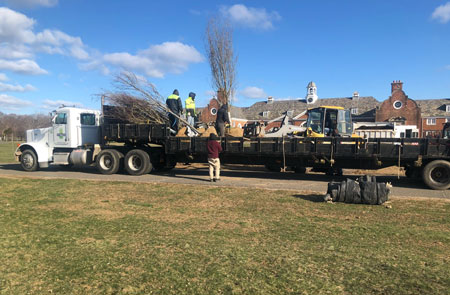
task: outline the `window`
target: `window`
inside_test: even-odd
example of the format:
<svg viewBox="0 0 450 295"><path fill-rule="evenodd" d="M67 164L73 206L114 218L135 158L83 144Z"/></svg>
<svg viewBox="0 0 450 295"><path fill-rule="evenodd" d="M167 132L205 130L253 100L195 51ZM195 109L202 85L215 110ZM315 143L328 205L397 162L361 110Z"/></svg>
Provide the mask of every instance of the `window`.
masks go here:
<svg viewBox="0 0 450 295"><path fill-rule="evenodd" d="M358 114L358 108L351 108L351 114L354 115Z"/></svg>
<svg viewBox="0 0 450 295"><path fill-rule="evenodd" d="M427 118L427 122L426 120L427 125L436 125L436 118Z"/></svg>
<svg viewBox="0 0 450 295"><path fill-rule="evenodd" d="M450 105L446 105L446 112L450 112Z"/></svg>
<svg viewBox="0 0 450 295"><path fill-rule="evenodd" d="M215 108L211 108L210 112L212 115L216 115L217 113L217 109Z"/></svg>
<svg viewBox="0 0 450 295"><path fill-rule="evenodd" d="M395 101L393 105L395 109L400 109L402 106L403 105L402 102L397 100L398 101Z"/></svg>
<svg viewBox="0 0 450 295"><path fill-rule="evenodd" d="M55 119L55 124L67 124L67 114L65 113L58 113Z"/></svg>
<svg viewBox="0 0 450 295"><path fill-rule="evenodd" d="M322 132L322 128L323 118L324 114L323 109L314 109L310 111L310 112L307 119L307 123L306 123L308 128L311 128L311 130L317 133L321 133Z"/></svg>
<svg viewBox="0 0 450 295"><path fill-rule="evenodd" d="M263 117L269 117L270 111L264 111L263 113Z"/></svg>
<svg viewBox="0 0 450 295"><path fill-rule="evenodd" d="M81 114L80 117L81 125L88 125L92 126L95 125L95 114Z"/></svg>

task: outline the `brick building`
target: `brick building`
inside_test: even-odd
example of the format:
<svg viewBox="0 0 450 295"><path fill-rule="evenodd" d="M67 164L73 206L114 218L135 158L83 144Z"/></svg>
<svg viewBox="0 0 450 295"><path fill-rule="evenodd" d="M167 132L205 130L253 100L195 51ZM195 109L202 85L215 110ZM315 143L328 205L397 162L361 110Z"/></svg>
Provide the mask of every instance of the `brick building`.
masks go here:
<svg viewBox="0 0 450 295"><path fill-rule="evenodd" d="M307 109L322 106L338 106L351 110L352 120L360 126L365 122L373 126L376 122L398 126L398 129L411 129L412 136L415 136L419 128L419 137L429 137L440 136L444 124L450 121L450 98L444 99L438 99L416 100L409 98L403 90L403 82L394 80L391 84L391 95L385 101L381 102L371 96L360 96L358 92L354 92L352 96L336 98L319 98L317 94L317 85L313 82L308 83L306 97L289 100L277 100L270 96L266 101L257 102L248 107L231 107L231 113L232 125L237 127L249 122L266 122L266 131L279 126L286 114L291 118L291 124L298 125L305 124L307 117ZM201 117L202 121L207 122L215 121L215 114L218 109L219 102L213 98L208 105L202 112ZM403 135L407 137L408 130L404 130ZM312 97L315 99L307 99Z"/></svg>
<svg viewBox="0 0 450 295"><path fill-rule="evenodd" d="M445 123L450 121L450 99L429 99L427 100L416 100L417 103L421 109L422 117L420 125L421 137L436 137L441 135L442 130Z"/></svg>
<svg viewBox="0 0 450 295"><path fill-rule="evenodd" d="M420 130L421 120L421 110L418 104L413 100L408 97L403 90L403 83L400 81L394 81L391 85L391 96L386 100L382 102L380 106L376 110L375 122L391 122L397 125L416 125Z"/></svg>

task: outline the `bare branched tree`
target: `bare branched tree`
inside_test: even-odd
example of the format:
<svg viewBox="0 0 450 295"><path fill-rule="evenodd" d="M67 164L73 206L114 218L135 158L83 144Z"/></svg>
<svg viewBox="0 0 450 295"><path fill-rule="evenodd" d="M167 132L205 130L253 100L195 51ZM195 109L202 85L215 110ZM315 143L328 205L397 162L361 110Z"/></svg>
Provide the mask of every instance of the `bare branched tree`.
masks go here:
<svg viewBox="0 0 450 295"><path fill-rule="evenodd" d="M219 17L209 19L209 21L206 29L206 50L211 70L212 78L212 85L215 91L222 94L224 101L220 101L220 103L227 103L230 105L232 97L234 96L236 87L236 68L237 58L234 54L233 47L233 32L230 24L225 20Z"/></svg>
<svg viewBox="0 0 450 295"><path fill-rule="evenodd" d="M108 104L115 107L108 109L109 113L108 115L121 120L134 123L155 123L162 124L168 122L168 118L164 103L164 99L159 93L154 85L143 78L138 78L135 74L128 72L123 72L116 76L113 84L115 91L101 94L106 100Z"/></svg>
<svg viewBox="0 0 450 295"><path fill-rule="evenodd" d="M171 113L175 116L182 122L191 127L196 134L197 132L194 127L188 124L187 121L172 112L166 105L163 96L157 90L155 86L144 78L141 78L130 72L123 72L115 77L114 83L115 91L101 94L106 99L109 104L116 107L109 110L111 117L125 121L135 123L157 123L159 124L168 123L168 113Z"/></svg>

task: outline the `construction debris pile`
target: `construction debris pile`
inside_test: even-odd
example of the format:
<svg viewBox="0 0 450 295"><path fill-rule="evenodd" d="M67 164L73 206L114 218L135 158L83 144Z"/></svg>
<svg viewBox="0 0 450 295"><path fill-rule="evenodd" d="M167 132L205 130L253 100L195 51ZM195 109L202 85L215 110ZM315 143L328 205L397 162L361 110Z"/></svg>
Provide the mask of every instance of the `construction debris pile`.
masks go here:
<svg viewBox="0 0 450 295"><path fill-rule="evenodd" d="M357 180L347 179L341 182L332 182L328 183L328 189L324 199L326 201L351 203L356 204L361 204L380 205L386 202L388 199L392 185L389 183L376 183L376 176L366 176L359 177Z"/></svg>

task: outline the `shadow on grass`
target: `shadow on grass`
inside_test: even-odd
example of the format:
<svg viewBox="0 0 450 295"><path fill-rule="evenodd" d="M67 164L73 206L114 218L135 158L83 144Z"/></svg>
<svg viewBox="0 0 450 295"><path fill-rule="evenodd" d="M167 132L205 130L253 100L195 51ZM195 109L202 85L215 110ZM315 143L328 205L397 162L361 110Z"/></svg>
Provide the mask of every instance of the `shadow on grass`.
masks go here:
<svg viewBox="0 0 450 295"><path fill-rule="evenodd" d="M316 195L318 194L312 195L299 195L295 194L297 195L292 195L292 197L308 201L316 203L320 203L324 202L324 195Z"/></svg>
<svg viewBox="0 0 450 295"><path fill-rule="evenodd" d="M347 179L345 178L357 179L360 175L329 176L317 173L299 174L291 172L284 173L278 172L271 172L266 170L262 167L244 167L228 166L225 164L220 174L231 179L235 178L258 179L288 180L309 181L321 182L340 181ZM152 174L159 176L197 180L203 180L203 176L208 182L208 167L195 167L187 165L188 166L177 167L169 171L153 172ZM403 176L399 179L395 176L390 175L377 176L377 182L391 182L394 187L401 187L411 189L427 189L424 183L415 179L409 179ZM102 174L93 166L75 167L71 167L54 165L50 165L49 168L42 169L41 171L56 172L78 172L96 174ZM0 169L9 170L24 171L19 164L10 164L0 163ZM118 174L126 175L126 172L120 171Z"/></svg>

